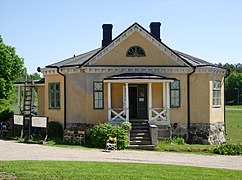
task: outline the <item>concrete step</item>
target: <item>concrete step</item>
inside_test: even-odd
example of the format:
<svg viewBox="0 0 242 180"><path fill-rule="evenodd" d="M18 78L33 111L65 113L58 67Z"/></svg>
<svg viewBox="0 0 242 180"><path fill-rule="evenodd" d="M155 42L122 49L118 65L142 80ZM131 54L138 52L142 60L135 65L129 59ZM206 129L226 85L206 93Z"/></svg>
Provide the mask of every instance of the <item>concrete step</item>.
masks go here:
<svg viewBox="0 0 242 180"><path fill-rule="evenodd" d="M151 145L151 141L149 140L137 140L133 141L130 141L130 145Z"/></svg>
<svg viewBox="0 0 242 180"><path fill-rule="evenodd" d="M136 130L140 129L149 130L149 127L145 125L140 125L136 126L132 126L132 130Z"/></svg>
<svg viewBox="0 0 242 180"><path fill-rule="evenodd" d="M148 123L148 120L146 119L132 119L128 121L131 123L144 122Z"/></svg>
<svg viewBox="0 0 242 180"><path fill-rule="evenodd" d="M133 128L133 126L142 125L148 126L150 125L146 122L132 122L131 124Z"/></svg>
<svg viewBox="0 0 242 180"><path fill-rule="evenodd" d="M149 129L131 129L130 133L149 133Z"/></svg>
<svg viewBox="0 0 242 180"><path fill-rule="evenodd" d="M153 145L129 145L128 148L131 149L139 149L150 150L154 150L155 148L155 146Z"/></svg>
<svg viewBox="0 0 242 180"><path fill-rule="evenodd" d="M135 137L130 137L131 142L132 141L139 140L150 140L150 137L148 136L133 136Z"/></svg>

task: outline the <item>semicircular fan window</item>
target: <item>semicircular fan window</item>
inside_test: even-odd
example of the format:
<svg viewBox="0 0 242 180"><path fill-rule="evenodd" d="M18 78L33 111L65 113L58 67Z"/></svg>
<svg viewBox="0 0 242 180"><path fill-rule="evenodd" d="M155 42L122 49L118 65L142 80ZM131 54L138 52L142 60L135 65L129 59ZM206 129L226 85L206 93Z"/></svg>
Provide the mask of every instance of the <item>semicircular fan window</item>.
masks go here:
<svg viewBox="0 0 242 180"><path fill-rule="evenodd" d="M127 51L126 56L129 57L142 57L146 56L145 52L143 48L139 46L134 46L130 47Z"/></svg>

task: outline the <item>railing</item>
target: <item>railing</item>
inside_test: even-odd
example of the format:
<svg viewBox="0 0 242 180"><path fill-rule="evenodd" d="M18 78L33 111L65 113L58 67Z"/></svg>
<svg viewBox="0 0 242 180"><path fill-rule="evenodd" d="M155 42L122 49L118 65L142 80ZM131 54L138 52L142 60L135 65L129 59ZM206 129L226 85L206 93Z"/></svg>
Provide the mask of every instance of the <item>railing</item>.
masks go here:
<svg viewBox="0 0 242 180"><path fill-rule="evenodd" d="M170 109L166 108L152 108L152 111L151 120L164 121L169 121L169 117Z"/></svg>
<svg viewBox="0 0 242 180"><path fill-rule="evenodd" d="M117 119L122 119L120 120L126 121L125 110L126 109L120 108L112 108L108 110L111 111L111 120L109 121L113 121Z"/></svg>

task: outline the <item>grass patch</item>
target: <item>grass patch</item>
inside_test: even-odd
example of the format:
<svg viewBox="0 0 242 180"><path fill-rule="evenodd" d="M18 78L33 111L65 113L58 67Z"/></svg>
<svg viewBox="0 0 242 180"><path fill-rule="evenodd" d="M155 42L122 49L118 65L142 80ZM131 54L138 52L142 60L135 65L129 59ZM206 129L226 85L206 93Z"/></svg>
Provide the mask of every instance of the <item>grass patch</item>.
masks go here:
<svg viewBox="0 0 242 180"><path fill-rule="evenodd" d="M157 151L161 151L178 152L199 154L203 154L212 155L213 153L213 151L216 146L214 145L208 145L192 144L188 144L180 145L168 142L169 141L158 141Z"/></svg>
<svg viewBox="0 0 242 180"><path fill-rule="evenodd" d="M106 179L150 179L216 179L221 179L222 176L224 180L225 179L238 179L242 177L242 171L236 170L230 170L210 168L204 168L184 166L166 165L148 164L126 163L93 162L75 162L53 161L9 161L11 162L2 161L0 164L0 178L3 174L15 177L19 179Z"/></svg>
<svg viewBox="0 0 242 180"><path fill-rule="evenodd" d="M227 131L227 135L226 137L227 143L238 144L242 144L242 138L241 140L242 134L242 111L234 110L228 110L227 108L226 113L226 117Z"/></svg>

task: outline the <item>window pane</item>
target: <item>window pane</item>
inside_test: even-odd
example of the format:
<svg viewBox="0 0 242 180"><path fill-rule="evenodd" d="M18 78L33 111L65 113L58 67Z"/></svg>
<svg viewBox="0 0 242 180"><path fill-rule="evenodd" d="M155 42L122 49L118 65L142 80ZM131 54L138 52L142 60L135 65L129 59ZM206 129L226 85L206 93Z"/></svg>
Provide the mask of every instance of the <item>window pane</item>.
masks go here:
<svg viewBox="0 0 242 180"><path fill-rule="evenodd" d="M171 103L171 107L179 107L180 105L180 81L177 80L171 83L170 84L170 95Z"/></svg>
<svg viewBox="0 0 242 180"><path fill-rule="evenodd" d="M94 90L93 95L94 96L93 99L94 103L92 104L94 104L94 108L103 108L103 83L101 82L94 82L93 87L93 92Z"/></svg>

